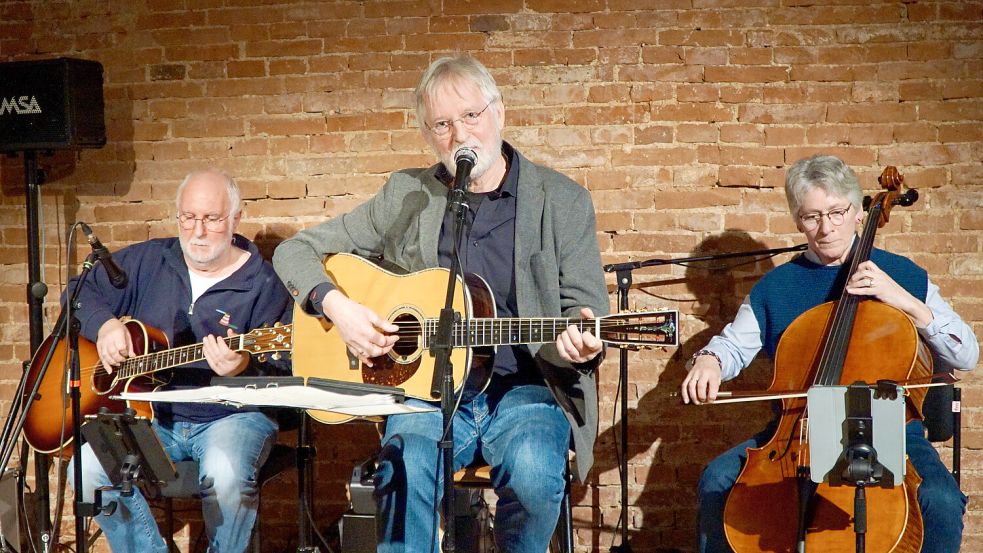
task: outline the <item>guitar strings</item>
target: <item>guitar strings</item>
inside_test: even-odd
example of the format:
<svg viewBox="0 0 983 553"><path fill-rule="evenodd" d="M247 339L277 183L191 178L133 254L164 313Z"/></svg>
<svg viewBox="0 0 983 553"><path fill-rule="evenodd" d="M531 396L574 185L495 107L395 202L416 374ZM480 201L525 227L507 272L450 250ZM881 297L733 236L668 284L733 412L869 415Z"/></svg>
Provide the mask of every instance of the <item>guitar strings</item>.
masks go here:
<svg viewBox="0 0 983 553"><path fill-rule="evenodd" d="M556 327L565 328L570 325L576 325L589 330L595 327L611 332L637 333L642 331L631 328L640 324L618 319L601 319L598 326L596 319L546 318L520 318L495 325L503 319L487 318L466 319L467 326L455 329L455 335L460 336L471 333L476 330L485 331L474 327L481 325L501 326L518 325L521 332L523 322L531 325L536 322L551 322ZM108 375L134 369L139 373L149 372L140 365L153 366L144 359L152 357L163 358L189 352L197 356L195 351L203 346L199 343L136 356L125 360L113 372L109 371L100 363L81 368L79 372L85 376L103 374ZM424 321L396 322L399 329L395 334L399 337L397 341L418 338L426 327L436 327L436 319L428 319ZM177 363L171 365L153 368L150 372L174 367L184 363ZM222 338L230 346L238 336ZM141 375L136 373L133 377Z"/></svg>

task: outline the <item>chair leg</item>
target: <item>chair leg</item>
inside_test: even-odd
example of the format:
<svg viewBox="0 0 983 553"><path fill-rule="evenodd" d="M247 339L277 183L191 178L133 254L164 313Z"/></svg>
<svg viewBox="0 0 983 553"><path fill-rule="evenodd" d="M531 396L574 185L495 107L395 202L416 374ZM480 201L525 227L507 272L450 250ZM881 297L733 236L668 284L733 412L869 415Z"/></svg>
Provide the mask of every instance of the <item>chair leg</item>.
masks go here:
<svg viewBox="0 0 983 553"><path fill-rule="evenodd" d="M174 540L174 530L173 499L170 497L163 498L165 514L165 526L164 535L169 551L177 552L178 549Z"/></svg>
<svg viewBox="0 0 983 553"><path fill-rule="evenodd" d="M953 435L953 448L952 473L958 485L961 484L961 387L953 387L953 398L952 411L954 432Z"/></svg>
<svg viewBox="0 0 983 553"><path fill-rule="evenodd" d="M250 539L249 550L253 553L262 553L261 526L260 520L262 496L262 491L260 491L258 499L257 514L251 533Z"/></svg>
<svg viewBox="0 0 983 553"><path fill-rule="evenodd" d="M305 411L300 411L301 417L297 439L297 454L296 461L298 484L297 492L298 498L298 551L312 551L317 549L311 547L312 535L310 520L313 503L313 463L316 456L316 452L310 438L310 420Z"/></svg>
<svg viewBox="0 0 983 553"><path fill-rule="evenodd" d="M573 553L573 526L571 498L571 485L573 476L568 467L564 476L565 482L565 487L563 496L561 500L559 517L556 528L550 542L549 549L550 553Z"/></svg>

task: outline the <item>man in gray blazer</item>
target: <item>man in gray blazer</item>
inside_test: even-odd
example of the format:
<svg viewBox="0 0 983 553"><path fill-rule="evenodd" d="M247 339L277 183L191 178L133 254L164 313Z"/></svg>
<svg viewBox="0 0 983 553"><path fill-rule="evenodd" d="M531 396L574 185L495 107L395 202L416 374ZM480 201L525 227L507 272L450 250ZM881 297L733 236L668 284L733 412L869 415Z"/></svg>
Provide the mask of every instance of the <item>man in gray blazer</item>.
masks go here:
<svg viewBox="0 0 983 553"><path fill-rule="evenodd" d="M422 135L440 162L426 169L396 171L376 196L350 212L297 234L277 247L272 263L290 291L306 312L331 319L352 355L367 364L392 349L398 327L340 292L324 273L324 256L340 252L379 257L408 271L450 265L452 251L458 249L464 271L482 276L492 292L498 317L590 317L607 314L609 304L596 237L593 206L588 192L567 177L531 162L502 140L505 114L501 94L487 68L469 56L438 59L426 70L416 90L417 114ZM576 475L583 481L592 463L592 449L597 430L596 368L601 361L602 342L570 325L553 343L497 347L489 384L467 381L453 427L455 468L488 462L498 497L495 527L497 545L505 551L545 552L557 520L564 487L563 476L571 444L575 452ZM436 513L442 490L437 443L441 436L441 413L433 412L389 417L375 479L379 551L436 551ZM455 249L447 197L456 172L455 153L468 147L477 155L466 196L467 210L463 237Z"/></svg>

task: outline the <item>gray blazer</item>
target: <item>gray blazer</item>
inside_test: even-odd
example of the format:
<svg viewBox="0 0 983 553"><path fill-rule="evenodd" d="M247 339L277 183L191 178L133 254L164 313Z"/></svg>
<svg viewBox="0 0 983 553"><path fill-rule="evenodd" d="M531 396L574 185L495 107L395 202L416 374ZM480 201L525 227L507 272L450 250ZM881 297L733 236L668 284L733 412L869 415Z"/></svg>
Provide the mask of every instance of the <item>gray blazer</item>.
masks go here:
<svg viewBox="0 0 983 553"><path fill-rule="evenodd" d="M609 303L597 242L594 210L588 191L560 173L534 164L518 153L519 177L516 206L515 276L518 308L522 317L579 317L579 308L589 306L598 317L609 313ZM411 169L394 173L377 195L348 213L296 234L276 247L272 265L296 300L304 303L315 286L327 281L322 262L327 254L346 252L364 256L379 256L411 272L438 266L438 239L447 202L447 187L435 177L437 165L424 169ZM593 370L581 371L561 359L552 343L528 346L556 400L566 414L572 428L577 477L583 482L593 462L592 448L597 434L597 389ZM596 369L600 356L587 366L579 369Z"/></svg>

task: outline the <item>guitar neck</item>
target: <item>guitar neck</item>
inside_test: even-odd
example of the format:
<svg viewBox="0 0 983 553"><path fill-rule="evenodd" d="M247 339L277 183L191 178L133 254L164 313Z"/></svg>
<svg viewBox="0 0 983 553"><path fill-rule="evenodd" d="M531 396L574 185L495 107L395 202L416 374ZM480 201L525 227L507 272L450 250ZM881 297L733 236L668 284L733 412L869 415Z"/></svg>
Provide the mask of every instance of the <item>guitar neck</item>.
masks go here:
<svg viewBox="0 0 983 553"><path fill-rule="evenodd" d="M124 379L146 375L154 372L204 360L203 347L202 342L192 345L177 347L157 352L132 357L125 360L116 370L119 378ZM242 335L223 338L226 344L235 351L241 350Z"/></svg>
<svg viewBox="0 0 983 553"><path fill-rule="evenodd" d="M600 336L598 319L544 318L475 318L455 323L452 337L453 347L472 347L533 344L553 342L568 326L573 325L583 332L589 331L596 336ZM425 319L424 342L429 342L429 338L437 333L438 319Z"/></svg>

